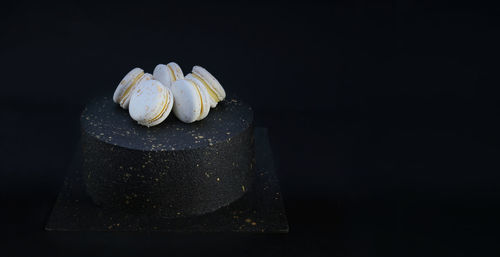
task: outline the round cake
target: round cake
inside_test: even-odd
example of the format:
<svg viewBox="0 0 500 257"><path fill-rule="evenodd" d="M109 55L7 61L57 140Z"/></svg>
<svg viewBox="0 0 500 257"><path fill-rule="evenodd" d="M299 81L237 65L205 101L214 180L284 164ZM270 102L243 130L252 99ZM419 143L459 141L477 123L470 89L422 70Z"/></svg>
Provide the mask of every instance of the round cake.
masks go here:
<svg viewBox="0 0 500 257"><path fill-rule="evenodd" d="M254 157L253 112L250 106L236 99L227 99L218 104L205 119L192 123L182 123L171 114L161 125L148 128L140 125L129 117L128 111L113 103L112 98L102 97L93 100L86 107L81 116L83 158L82 173L88 195L92 198L93 202L103 208L132 213L153 213L169 218L199 215L214 211L235 201L251 188L254 175L255 161Z"/></svg>

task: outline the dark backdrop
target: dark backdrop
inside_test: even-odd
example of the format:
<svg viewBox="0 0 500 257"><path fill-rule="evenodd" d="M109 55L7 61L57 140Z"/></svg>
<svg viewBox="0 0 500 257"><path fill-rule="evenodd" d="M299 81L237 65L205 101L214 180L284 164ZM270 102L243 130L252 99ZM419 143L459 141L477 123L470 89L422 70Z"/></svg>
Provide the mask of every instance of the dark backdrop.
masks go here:
<svg viewBox="0 0 500 257"><path fill-rule="evenodd" d="M473 6L469 3L372 2L368 1L281 3L182 2L91 4L78 1L54 4L15 1L2 4L0 15L0 56L2 73L0 100L1 126L0 130L1 154L0 166L1 226L0 256L174 255L295 256L498 256L499 203L498 94L499 25L496 6ZM255 108L257 125L268 127L290 223L289 235L173 235L141 233L60 233L43 231L43 227L62 182L79 135L78 116L88 98L113 90L125 73L137 65L150 72L157 63L178 62L186 73L196 64L204 66L219 79L229 93L237 95Z"/></svg>

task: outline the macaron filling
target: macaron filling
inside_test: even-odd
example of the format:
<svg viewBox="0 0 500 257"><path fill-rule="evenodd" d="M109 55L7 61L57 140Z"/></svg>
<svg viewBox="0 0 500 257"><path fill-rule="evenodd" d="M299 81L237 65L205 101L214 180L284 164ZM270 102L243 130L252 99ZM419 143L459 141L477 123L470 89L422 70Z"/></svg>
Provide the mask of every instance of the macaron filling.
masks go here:
<svg viewBox="0 0 500 257"><path fill-rule="evenodd" d="M208 84L202 77L194 73L190 73L201 82L202 82L210 96L215 102L219 102L219 99L217 95Z"/></svg>

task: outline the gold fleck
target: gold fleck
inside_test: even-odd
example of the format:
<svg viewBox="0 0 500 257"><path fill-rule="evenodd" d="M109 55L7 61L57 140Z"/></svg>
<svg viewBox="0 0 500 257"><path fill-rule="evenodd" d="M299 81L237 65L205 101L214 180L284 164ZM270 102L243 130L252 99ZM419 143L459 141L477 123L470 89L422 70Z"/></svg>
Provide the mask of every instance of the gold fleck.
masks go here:
<svg viewBox="0 0 500 257"><path fill-rule="evenodd" d="M256 226L256 222L252 222L251 225Z"/></svg>
<svg viewBox="0 0 500 257"><path fill-rule="evenodd" d="M250 223L253 221L249 218L246 218L245 221L246 223Z"/></svg>

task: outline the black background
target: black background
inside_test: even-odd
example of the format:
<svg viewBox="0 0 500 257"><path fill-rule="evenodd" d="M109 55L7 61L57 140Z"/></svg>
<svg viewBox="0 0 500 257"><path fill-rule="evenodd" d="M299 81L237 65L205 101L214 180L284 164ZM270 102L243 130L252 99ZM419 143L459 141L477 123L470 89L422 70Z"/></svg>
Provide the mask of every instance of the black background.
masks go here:
<svg viewBox="0 0 500 257"><path fill-rule="evenodd" d="M179 2L93 4L74 2L52 4L15 1L1 4L0 55L2 73L0 100L0 155L1 231L0 256L147 256L151 255L172 256L222 255L243 256L498 256L500 207L498 131L499 37L498 8L491 6L473 6L469 3L372 2L366 1L285 3ZM214 74L228 91L254 106L258 126L268 126L290 224L290 233L286 235L169 234L155 233L74 233L47 232L42 229L59 190L79 135L78 118L86 100L103 92L112 91L127 71L137 66L151 72L157 63L178 62L187 74L193 65L202 65Z"/></svg>

